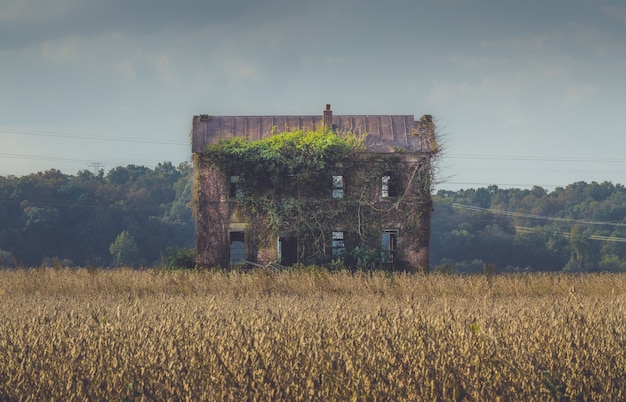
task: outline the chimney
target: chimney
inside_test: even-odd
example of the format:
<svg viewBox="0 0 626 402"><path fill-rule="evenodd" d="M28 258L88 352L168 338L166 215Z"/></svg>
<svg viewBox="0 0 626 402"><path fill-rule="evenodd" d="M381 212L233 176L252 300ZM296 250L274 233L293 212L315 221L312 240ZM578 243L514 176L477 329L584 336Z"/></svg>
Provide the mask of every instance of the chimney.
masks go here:
<svg viewBox="0 0 626 402"><path fill-rule="evenodd" d="M332 129L332 115L331 106L330 104L326 104L326 108L324 112L323 113L323 124L324 126Z"/></svg>

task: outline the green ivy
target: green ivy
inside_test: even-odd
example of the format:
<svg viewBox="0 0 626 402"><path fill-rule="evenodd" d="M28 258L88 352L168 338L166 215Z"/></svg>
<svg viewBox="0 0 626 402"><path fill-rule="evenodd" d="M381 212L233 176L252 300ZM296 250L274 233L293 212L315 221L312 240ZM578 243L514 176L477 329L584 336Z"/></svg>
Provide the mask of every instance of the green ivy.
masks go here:
<svg viewBox="0 0 626 402"><path fill-rule="evenodd" d="M271 197L306 193L317 188L326 188L338 166L349 164L354 161L355 153L365 150L364 142L354 134L338 135L327 128L305 131L300 130L281 133L256 141L249 141L244 138L238 137L223 140L206 148L205 157L226 174L239 177L238 186L245 198L253 197L257 200L265 194Z"/></svg>
<svg viewBox="0 0 626 402"><path fill-rule="evenodd" d="M316 130L283 132L257 141L250 141L240 137L225 139L207 147L204 156L205 160L227 177L237 176L237 200L250 228L257 238L269 238L277 232L290 234L298 238L302 257L311 257L303 262L327 262L330 255L331 233L334 228L341 227L352 235L345 240L345 262L369 268L380 263L380 236L382 223L388 220L386 216L403 212L398 203L403 203L402 196L384 205L376 205L376 188L385 172L398 169L399 154L394 153L376 154L368 153L363 139L352 133L338 134L327 128L321 128ZM348 189L341 198L332 198L332 175L341 175L348 179ZM405 175L411 172L396 171Z"/></svg>

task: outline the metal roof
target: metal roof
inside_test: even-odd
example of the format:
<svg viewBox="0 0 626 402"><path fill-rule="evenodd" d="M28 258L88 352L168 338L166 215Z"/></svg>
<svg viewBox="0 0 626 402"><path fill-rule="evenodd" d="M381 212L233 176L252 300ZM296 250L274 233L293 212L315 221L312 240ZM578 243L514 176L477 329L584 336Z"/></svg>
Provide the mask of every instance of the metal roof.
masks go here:
<svg viewBox="0 0 626 402"><path fill-rule="evenodd" d="M336 133L352 132L358 135L364 135L367 149L371 152L392 152L398 148L414 152L428 152L434 128L431 115L424 115L420 120L416 121L413 115L333 115L327 105L327 112L332 118L332 128ZM223 139L239 137L254 141L282 132L300 130L316 129L324 125L324 115L294 116L220 116L198 115L193 118L192 153L203 152L207 145L214 144Z"/></svg>

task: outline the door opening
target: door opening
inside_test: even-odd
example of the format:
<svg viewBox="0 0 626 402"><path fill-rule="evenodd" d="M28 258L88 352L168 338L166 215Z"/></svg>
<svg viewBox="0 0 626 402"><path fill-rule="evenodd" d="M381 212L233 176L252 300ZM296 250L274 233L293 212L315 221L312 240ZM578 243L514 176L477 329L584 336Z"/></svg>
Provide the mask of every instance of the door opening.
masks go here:
<svg viewBox="0 0 626 402"><path fill-rule="evenodd" d="M280 264L285 266L289 266L293 265L297 263L297 239L294 237L279 237L278 242L278 259Z"/></svg>
<svg viewBox="0 0 626 402"><path fill-rule="evenodd" d="M246 253L244 239L244 231L229 231L230 251L230 265L237 265L245 263L246 257Z"/></svg>

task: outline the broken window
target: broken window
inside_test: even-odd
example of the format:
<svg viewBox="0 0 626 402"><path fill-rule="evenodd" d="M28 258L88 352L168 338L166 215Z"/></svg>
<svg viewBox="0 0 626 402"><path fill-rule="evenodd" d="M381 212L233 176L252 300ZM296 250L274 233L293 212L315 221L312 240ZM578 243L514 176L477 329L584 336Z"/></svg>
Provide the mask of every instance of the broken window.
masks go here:
<svg viewBox="0 0 626 402"><path fill-rule="evenodd" d="M381 197L385 198L390 197L398 197L398 185L397 180L393 172L388 172L382 176L381 185Z"/></svg>
<svg viewBox="0 0 626 402"><path fill-rule="evenodd" d="M342 258L345 252L344 235L344 231L332 231L332 246L331 251L333 260L336 259Z"/></svg>
<svg viewBox="0 0 626 402"><path fill-rule="evenodd" d="M230 183L229 196L231 197L242 198L243 196L243 192L240 187L239 183L240 179L240 176L235 175L231 175L230 178Z"/></svg>
<svg viewBox="0 0 626 402"><path fill-rule="evenodd" d="M332 197L335 198L343 198L344 194L344 177L340 175L333 175L332 184Z"/></svg>
<svg viewBox="0 0 626 402"><path fill-rule="evenodd" d="M244 239L244 231L229 231L230 253L230 265L236 265L245 263L246 257L246 253Z"/></svg>
<svg viewBox="0 0 626 402"><path fill-rule="evenodd" d="M393 230L387 230L382 233L381 256L381 263L393 263L395 259L395 255L397 250L397 231Z"/></svg>

